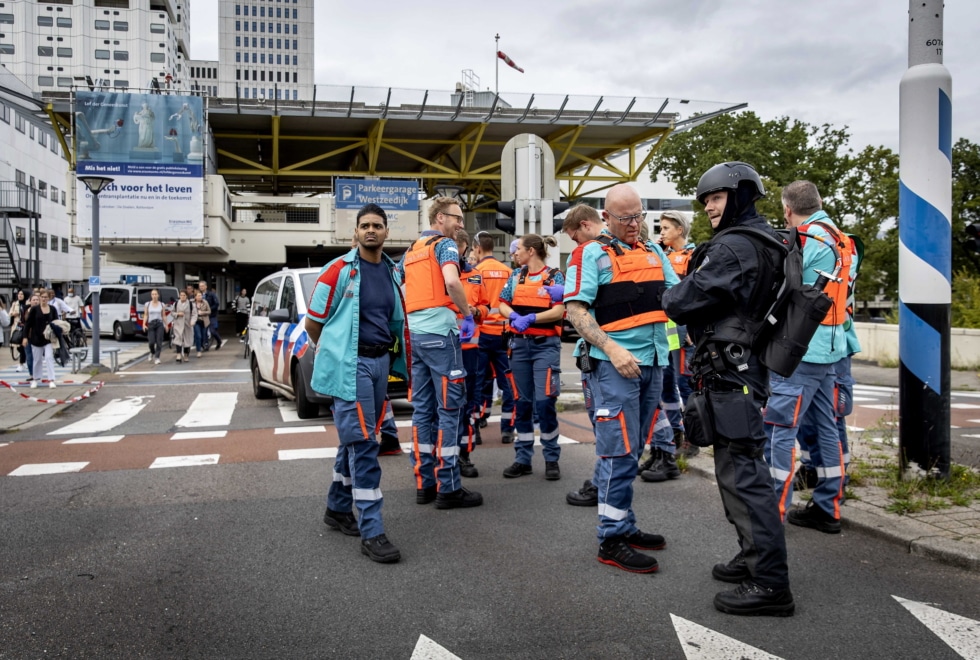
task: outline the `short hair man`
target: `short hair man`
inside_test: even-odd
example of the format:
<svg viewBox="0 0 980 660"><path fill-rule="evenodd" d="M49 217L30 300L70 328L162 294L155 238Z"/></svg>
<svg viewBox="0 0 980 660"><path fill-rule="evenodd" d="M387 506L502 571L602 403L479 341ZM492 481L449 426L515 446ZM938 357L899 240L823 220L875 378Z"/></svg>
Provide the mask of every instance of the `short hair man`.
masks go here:
<svg viewBox="0 0 980 660"><path fill-rule="evenodd" d="M476 325L460 278L459 252L455 240L457 229L462 226L464 217L457 199L438 196L432 201L429 212L430 227L406 252L397 266L404 280L412 351L413 449L411 459L416 479L417 503L424 504L435 501L437 508L444 509L480 506L483 502L483 497L462 487L460 476L458 435L465 404L465 370L462 360L460 342L472 337ZM459 326L453 304L463 317Z"/></svg>
<svg viewBox="0 0 980 660"><path fill-rule="evenodd" d="M736 529L741 551L729 562L712 568L713 578L741 585L737 589L718 593L713 601L716 609L729 614L791 616L795 608L790 588L783 526L779 516L778 503L761 453L766 440L761 410L768 397L768 370L751 351L755 335L776 296L784 251L737 231L725 232L730 228L746 227L777 235L755 209L755 201L766 195L763 183L756 170L744 162L717 164L702 175L697 188L697 200L702 203L716 236L696 249L686 278L663 294L663 307L674 322L686 325L695 345L692 365L697 391L689 401L689 409L710 408L711 417L701 422L710 426L713 437L715 473L726 516ZM686 424L686 433L693 434L695 429Z"/></svg>
<svg viewBox="0 0 980 660"><path fill-rule="evenodd" d="M251 301L247 294L247 289L242 286L233 304L236 314L236 334L239 335L240 342L244 342L244 332L248 325L249 316Z"/></svg>
<svg viewBox="0 0 980 660"><path fill-rule="evenodd" d="M604 227L604 223L596 209L584 203L580 203L569 209L563 222L562 229L578 246L597 237Z"/></svg>
<svg viewBox="0 0 980 660"><path fill-rule="evenodd" d="M198 286L203 298L209 304L211 311L209 326L206 330L217 342L214 350L219 350L224 343L218 331L218 315L219 303L217 295L213 291L209 290L208 285L204 280L201 280ZM209 350L210 343L205 340L204 347L205 351Z"/></svg>
<svg viewBox="0 0 980 660"><path fill-rule="evenodd" d="M840 283L832 283L826 288L834 303L811 340L803 360L790 377L786 378L774 373L770 374L771 393L765 415L769 440L766 447L766 455L780 504L780 515L792 524L830 533L840 533L840 504L843 493L844 459L836 423L835 381L839 363L848 359L848 345L845 335L848 279L852 263L849 240L823 210L819 192L812 182L800 180L783 188L782 197L786 227L796 227L815 238L806 238L803 249L803 283L813 284L818 276L816 271L832 272L837 260L832 249L822 241L833 243L841 253L843 264ZM793 496L796 440L800 423L804 416L816 431L819 463L814 465L819 476L812 498L804 509L789 510Z"/></svg>
<svg viewBox="0 0 980 660"><path fill-rule="evenodd" d="M655 557L637 552L633 548L655 550L665 546L664 537L638 530L632 508L633 485L642 448L643 429L651 428L660 397L663 367L669 358L665 326L667 317L660 305L660 292L678 282L662 251L657 245L638 243L639 226L645 216L639 194L627 184L616 185L608 191L603 216L608 226L596 241L588 242L574 252L569 266L564 296L568 318L591 348L589 353L595 365L588 376L594 401L597 464L599 561L631 572L650 573L659 569ZM650 294L623 304L617 301L640 285Z"/></svg>
<svg viewBox="0 0 980 660"><path fill-rule="evenodd" d="M318 277L305 321L306 332L317 347L311 386L316 392L333 397L334 418L341 443L334 466L333 480L328 493L324 523L346 535L361 536L361 551L375 562L386 563L399 561L401 552L385 537L381 514L383 498L380 488L381 470L378 460L379 446L375 434L386 412L386 395L389 371L408 379L406 352L403 348L391 361L391 350L395 342L405 348L406 314L395 263L381 250L388 233L386 212L377 205L369 204L359 209L355 234L358 246L325 266ZM352 506L357 506L359 514L355 521Z"/></svg>

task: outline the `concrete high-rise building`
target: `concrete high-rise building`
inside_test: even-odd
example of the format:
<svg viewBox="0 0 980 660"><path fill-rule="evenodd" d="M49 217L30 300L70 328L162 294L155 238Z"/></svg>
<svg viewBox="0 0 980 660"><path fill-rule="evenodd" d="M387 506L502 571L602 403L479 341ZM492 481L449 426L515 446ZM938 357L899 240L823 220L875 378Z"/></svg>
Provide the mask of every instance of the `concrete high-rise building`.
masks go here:
<svg viewBox="0 0 980 660"><path fill-rule="evenodd" d="M90 85L113 90L182 89L183 63L189 56L189 26L188 0L38 0L0 3L0 63L36 92L68 91L73 86L83 87Z"/></svg>
<svg viewBox="0 0 980 660"><path fill-rule="evenodd" d="M314 0L219 0L219 61L218 92L221 97L235 97L238 88L241 98L309 100L313 97Z"/></svg>

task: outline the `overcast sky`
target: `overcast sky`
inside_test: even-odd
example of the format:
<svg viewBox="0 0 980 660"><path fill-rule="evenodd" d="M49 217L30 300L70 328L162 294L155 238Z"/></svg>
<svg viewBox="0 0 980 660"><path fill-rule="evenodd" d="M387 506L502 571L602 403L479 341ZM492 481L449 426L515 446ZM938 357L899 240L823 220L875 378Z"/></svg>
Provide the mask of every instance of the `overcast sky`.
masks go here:
<svg viewBox="0 0 980 660"><path fill-rule="evenodd" d="M474 69L484 89L494 87L494 33L501 34L500 49L526 70L524 75L500 63L500 92L523 93L685 98L721 102L744 102L765 120L784 115L811 123L850 127L855 150L872 143L898 149L898 89L907 65L907 3L903 0L621 0L603 3L581 0L495 0L491 2L375 0L366 4L315 0L316 84L451 90L465 69ZM949 0L944 10L944 62L953 78L953 138L980 140L980 1ZM191 0L191 56L195 59L217 59L217 0Z"/></svg>

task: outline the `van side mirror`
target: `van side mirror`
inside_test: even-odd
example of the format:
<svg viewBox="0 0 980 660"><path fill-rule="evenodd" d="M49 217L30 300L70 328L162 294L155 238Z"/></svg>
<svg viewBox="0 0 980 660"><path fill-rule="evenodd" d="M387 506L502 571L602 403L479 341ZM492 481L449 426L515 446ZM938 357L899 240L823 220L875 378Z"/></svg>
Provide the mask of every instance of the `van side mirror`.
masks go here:
<svg viewBox="0 0 980 660"><path fill-rule="evenodd" d="M271 312L268 317L270 322L275 323L292 323L293 320L289 309L281 308Z"/></svg>

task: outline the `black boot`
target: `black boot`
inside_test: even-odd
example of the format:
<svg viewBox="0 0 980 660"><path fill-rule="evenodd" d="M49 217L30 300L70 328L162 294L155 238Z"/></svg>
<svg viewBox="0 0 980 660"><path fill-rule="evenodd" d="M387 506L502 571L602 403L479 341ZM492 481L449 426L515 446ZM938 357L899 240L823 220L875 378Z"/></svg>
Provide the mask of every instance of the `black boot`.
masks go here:
<svg viewBox="0 0 980 660"><path fill-rule="evenodd" d="M732 560L725 564L720 563L715 565L712 569L712 576L716 579L722 581L736 584L740 584L751 577L745 561L743 552L739 551Z"/></svg>
<svg viewBox="0 0 980 660"><path fill-rule="evenodd" d="M778 590L764 587L751 581L747 581L736 589L716 594L714 601L715 609L728 614L750 616L772 616L787 617L794 615L795 607L792 594L789 589Z"/></svg>

